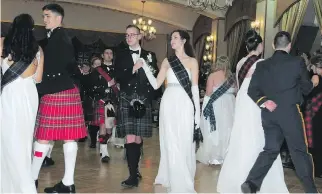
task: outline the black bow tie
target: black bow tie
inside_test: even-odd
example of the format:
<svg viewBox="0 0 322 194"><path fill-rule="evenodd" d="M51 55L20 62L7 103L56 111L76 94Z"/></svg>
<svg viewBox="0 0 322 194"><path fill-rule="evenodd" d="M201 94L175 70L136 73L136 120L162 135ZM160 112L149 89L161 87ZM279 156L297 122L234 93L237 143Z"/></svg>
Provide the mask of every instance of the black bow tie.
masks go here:
<svg viewBox="0 0 322 194"><path fill-rule="evenodd" d="M133 53L138 54L139 54L139 50L133 51L134 50L130 50L130 54L135 54Z"/></svg>

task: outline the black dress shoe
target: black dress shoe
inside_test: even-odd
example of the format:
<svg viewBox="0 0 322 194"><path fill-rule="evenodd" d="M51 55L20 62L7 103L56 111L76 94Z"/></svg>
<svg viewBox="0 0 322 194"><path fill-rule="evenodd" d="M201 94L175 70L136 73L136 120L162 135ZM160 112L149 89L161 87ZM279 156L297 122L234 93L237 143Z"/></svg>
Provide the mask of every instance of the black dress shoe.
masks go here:
<svg viewBox="0 0 322 194"><path fill-rule="evenodd" d="M87 138L88 137L86 137L79 139L78 142L85 142Z"/></svg>
<svg viewBox="0 0 322 194"><path fill-rule="evenodd" d="M142 176L138 170L137 171L137 178L141 180L142 178Z"/></svg>
<svg viewBox="0 0 322 194"><path fill-rule="evenodd" d="M56 185L52 187L48 187L44 189L44 192L47 193L76 193L75 185L74 184L69 186L64 185L61 180L61 182L57 183Z"/></svg>
<svg viewBox="0 0 322 194"><path fill-rule="evenodd" d="M110 157L106 156L104 156L101 160L102 163L109 163L110 159Z"/></svg>
<svg viewBox="0 0 322 194"><path fill-rule="evenodd" d="M96 148L96 142L95 144L91 143L90 146L90 148Z"/></svg>
<svg viewBox="0 0 322 194"><path fill-rule="evenodd" d="M283 167L285 168L289 168L290 169L295 170L294 164L291 162L285 162L287 163L283 163Z"/></svg>
<svg viewBox="0 0 322 194"><path fill-rule="evenodd" d="M136 177L131 177L131 176L126 180L121 183L121 185L125 188L129 188L138 187L138 178Z"/></svg>
<svg viewBox="0 0 322 194"><path fill-rule="evenodd" d="M42 164L42 167L48 167L54 165L55 163L52 158L49 158L46 156Z"/></svg>
<svg viewBox="0 0 322 194"><path fill-rule="evenodd" d="M258 190L257 186L253 183L249 181L244 182L241 186L241 189L243 193L256 193Z"/></svg>
<svg viewBox="0 0 322 194"><path fill-rule="evenodd" d="M38 188L38 180L35 180L35 186L37 190Z"/></svg>

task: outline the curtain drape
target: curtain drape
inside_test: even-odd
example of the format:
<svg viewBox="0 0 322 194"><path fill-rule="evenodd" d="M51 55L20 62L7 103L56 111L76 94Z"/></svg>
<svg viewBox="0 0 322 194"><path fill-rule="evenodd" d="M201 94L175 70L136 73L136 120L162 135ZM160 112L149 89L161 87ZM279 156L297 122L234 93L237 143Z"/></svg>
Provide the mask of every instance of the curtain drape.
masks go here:
<svg viewBox="0 0 322 194"><path fill-rule="evenodd" d="M199 36L197 43L194 46L196 57L197 60L199 65L199 69L200 69L204 62L203 59L203 57L205 49L206 37L210 34L203 34L203 36L202 34L200 38Z"/></svg>
<svg viewBox="0 0 322 194"><path fill-rule="evenodd" d="M313 1L314 7L314 8L316 16L320 29L321 35L322 33L322 0L315 0Z"/></svg>
<svg viewBox="0 0 322 194"><path fill-rule="evenodd" d="M302 24L308 4L309 0L300 0L300 1L294 4L289 10L284 13L280 22L280 30L289 32L291 34L292 42L293 43L294 43L297 36L299 30Z"/></svg>
<svg viewBox="0 0 322 194"><path fill-rule="evenodd" d="M228 56L230 59L232 65L232 69L234 69L236 66L238 58L240 48L244 39L246 33L251 27L251 21L249 20L241 20L240 22L236 24L234 28L233 28L228 36Z"/></svg>

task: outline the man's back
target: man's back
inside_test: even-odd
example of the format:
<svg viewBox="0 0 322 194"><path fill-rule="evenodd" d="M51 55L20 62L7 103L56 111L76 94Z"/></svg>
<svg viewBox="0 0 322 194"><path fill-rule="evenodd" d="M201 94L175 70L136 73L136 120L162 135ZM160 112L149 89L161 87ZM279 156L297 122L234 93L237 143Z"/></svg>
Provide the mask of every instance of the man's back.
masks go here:
<svg viewBox="0 0 322 194"><path fill-rule="evenodd" d="M309 78L304 62L300 57L294 57L290 55L284 51L276 51L272 57L259 63L256 70L255 74L256 78L255 78L261 87L260 89L263 94L266 98L275 102L279 105L280 104L286 105L291 104L299 104L302 102L303 96L309 93L313 87L312 83Z"/></svg>

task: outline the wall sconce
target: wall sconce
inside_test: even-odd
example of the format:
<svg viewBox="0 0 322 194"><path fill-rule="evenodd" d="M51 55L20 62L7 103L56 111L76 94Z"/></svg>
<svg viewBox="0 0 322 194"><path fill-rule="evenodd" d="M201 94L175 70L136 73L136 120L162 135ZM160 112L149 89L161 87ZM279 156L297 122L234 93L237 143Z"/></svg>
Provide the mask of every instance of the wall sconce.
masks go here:
<svg viewBox="0 0 322 194"><path fill-rule="evenodd" d="M258 32L260 31L260 28L261 22L258 20L251 22L251 28Z"/></svg>
<svg viewBox="0 0 322 194"><path fill-rule="evenodd" d="M212 53L213 55L213 49L215 37L212 35L208 36L207 35L206 40L205 49L203 59L206 62L212 62L213 58Z"/></svg>

